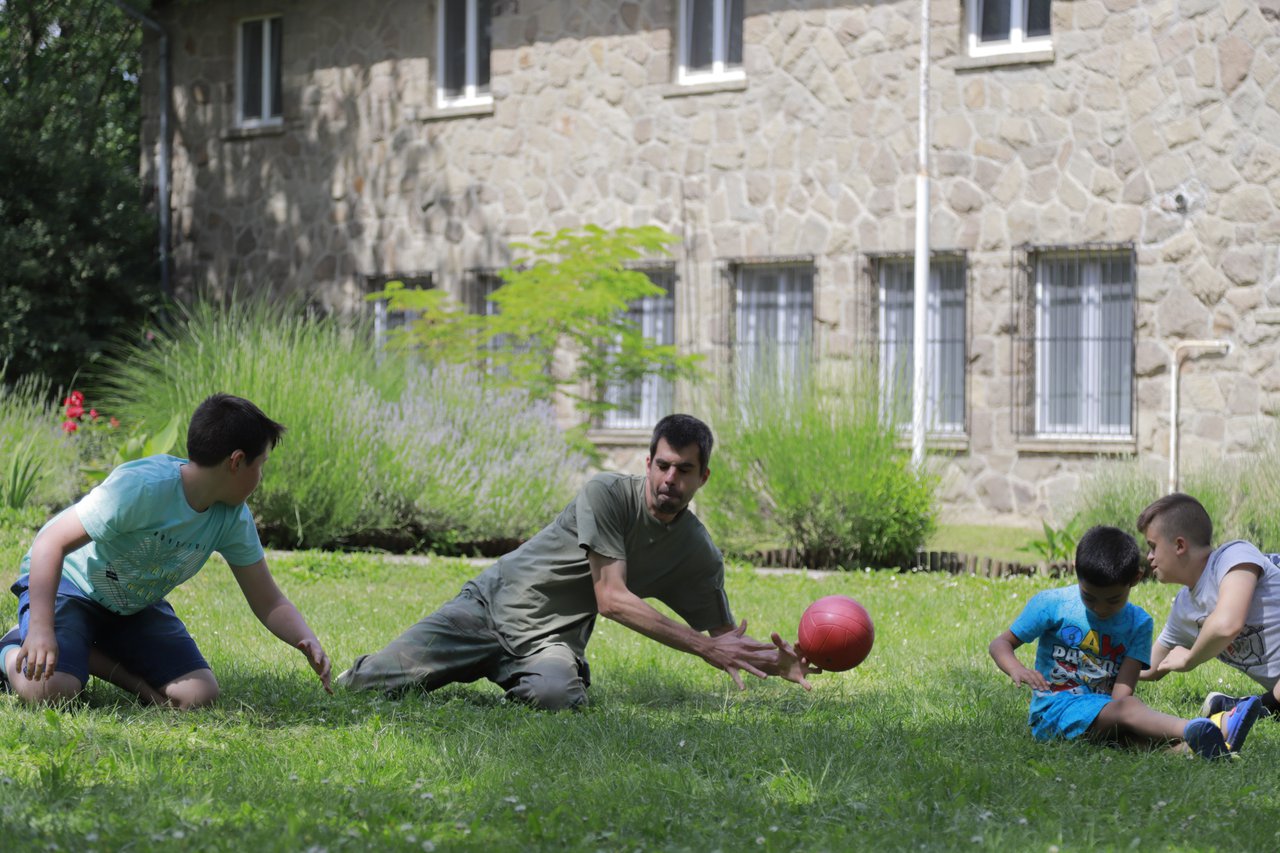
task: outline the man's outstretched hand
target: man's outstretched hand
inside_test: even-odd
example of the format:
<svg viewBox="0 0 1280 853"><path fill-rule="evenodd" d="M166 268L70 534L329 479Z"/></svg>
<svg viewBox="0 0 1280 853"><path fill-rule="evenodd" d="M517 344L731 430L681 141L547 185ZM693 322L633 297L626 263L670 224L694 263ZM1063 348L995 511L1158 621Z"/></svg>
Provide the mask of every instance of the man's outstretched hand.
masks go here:
<svg viewBox="0 0 1280 853"><path fill-rule="evenodd" d="M724 633L713 636L711 649L703 656L709 663L728 672L739 690L745 689L740 671L745 671L761 679L766 678L776 662L775 648L770 644L762 642L745 634L747 623L745 618L737 627Z"/></svg>
<svg viewBox="0 0 1280 853"><path fill-rule="evenodd" d="M822 669L810 663L789 643L781 638L777 632L772 632L771 637L776 649L776 661L769 674L780 677L798 684L807 691L813 688L806 678L807 675L813 675L823 673Z"/></svg>

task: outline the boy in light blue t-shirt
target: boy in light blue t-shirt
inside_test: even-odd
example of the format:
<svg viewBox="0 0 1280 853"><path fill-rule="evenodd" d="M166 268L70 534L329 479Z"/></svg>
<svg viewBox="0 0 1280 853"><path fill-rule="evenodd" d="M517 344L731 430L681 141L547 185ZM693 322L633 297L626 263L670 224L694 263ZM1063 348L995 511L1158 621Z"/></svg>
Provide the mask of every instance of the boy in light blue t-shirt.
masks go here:
<svg viewBox="0 0 1280 853"><path fill-rule="evenodd" d="M79 502L58 514L39 531L11 589L19 600L19 626L0 640L3 676L18 695L29 702L59 701L78 696L93 673L137 694L145 701L187 709L209 704L218 697L219 685L191 636L163 596L197 573L215 550L224 556L256 617L281 640L302 651L328 691L331 665L320 643L294 605L281 593L270 573L246 500L260 483L264 464L285 430L249 401L218 393L205 400L193 414L187 436L189 461L165 454L123 464Z"/></svg>
<svg viewBox="0 0 1280 853"><path fill-rule="evenodd" d="M1122 739L1150 743L1181 742L1201 757L1212 758L1238 753L1261 709L1256 697L1212 718L1182 719L1150 709L1133 694L1138 675L1151 658L1152 619L1144 610L1128 601L1132 586L1141 579L1141 556L1134 538L1116 527L1092 527L1078 542L1076 561L1077 585L1036 594L1010 628L992 640L988 650L996 663L1016 684L1027 684L1034 690L1028 722L1037 740L1072 739L1084 735L1100 740ZM1031 640L1038 640L1034 670L1020 663L1013 650Z"/></svg>

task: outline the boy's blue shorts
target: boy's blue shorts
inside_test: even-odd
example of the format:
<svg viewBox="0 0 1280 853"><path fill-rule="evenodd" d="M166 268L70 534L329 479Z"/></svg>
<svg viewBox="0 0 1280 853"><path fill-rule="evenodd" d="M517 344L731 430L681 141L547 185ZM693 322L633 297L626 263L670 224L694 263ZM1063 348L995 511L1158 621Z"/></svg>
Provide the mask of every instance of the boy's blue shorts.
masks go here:
<svg viewBox="0 0 1280 853"><path fill-rule="evenodd" d="M1112 701L1111 695L1096 693L1080 694L1061 692L1036 691L1031 702L1028 721L1036 740L1047 741L1057 738L1074 739L1086 733L1106 704Z"/></svg>
<svg viewBox="0 0 1280 853"><path fill-rule="evenodd" d="M185 626L167 602L162 600L128 616L114 613L80 594L70 594L63 592L69 582L64 580L59 589L55 605L55 635L59 649L56 671L70 674L86 685L89 678L89 651L95 648L157 690L179 677L209 666ZM19 626L0 639L0 648L25 641L29 625L29 604L28 579L24 574L10 589L19 598Z"/></svg>

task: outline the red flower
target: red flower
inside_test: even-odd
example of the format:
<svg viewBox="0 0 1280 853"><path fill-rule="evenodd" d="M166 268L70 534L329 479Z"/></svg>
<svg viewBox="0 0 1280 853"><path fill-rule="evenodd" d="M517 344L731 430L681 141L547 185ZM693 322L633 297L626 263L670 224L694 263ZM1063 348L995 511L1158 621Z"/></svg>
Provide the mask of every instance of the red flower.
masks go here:
<svg viewBox="0 0 1280 853"><path fill-rule="evenodd" d="M68 397L64 400L64 404L69 405L74 405L79 406L83 404L84 398L83 393L77 390L73 390Z"/></svg>
<svg viewBox="0 0 1280 853"><path fill-rule="evenodd" d="M63 431L67 433L72 433L78 430L78 425L76 421L72 420L65 420L61 426Z"/></svg>
<svg viewBox="0 0 1280 853"><path fill-rule="evenodd" d="M96 420L99 416L99 412L95 409L90 409L89 413L91 420Z"/></svg>
<svg viewBox="0 0 1280 853"><path fill-rule="evenodd" d="M114 416L110 418L109 424L113 428L118 428L120 425L120 421Z"/></svg>
<svg viewBox="0 0 1280 853"><path fill-rule="evenodd" d="M84 411L82 406L78 404L67 404L65 411L66 417L70 419L78 419L83 415Z"/></svg>

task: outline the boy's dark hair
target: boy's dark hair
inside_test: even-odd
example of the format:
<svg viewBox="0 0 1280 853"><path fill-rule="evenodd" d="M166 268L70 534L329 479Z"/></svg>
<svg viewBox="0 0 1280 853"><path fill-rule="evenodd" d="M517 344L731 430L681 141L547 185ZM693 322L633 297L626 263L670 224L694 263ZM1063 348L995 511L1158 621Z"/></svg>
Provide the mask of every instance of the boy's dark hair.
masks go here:
<svg viewBox="0 0 1280 853"><path fill-rule="evenodd" d="M219 392L207 398L200 404L192 415L187 434L187 455L191 462L204 467L216 466L237 450L243 451L248 460L253 460L278 444L286 428L268 417L253 403L245 399Z"/></svg>
<svg viewBox="0 0 1280 853"><path fill-rule="evenodd" d="M1132 585L1140 576L1142 569L1142 557L1136 541L1130 534L1116 527L1098 525L1089 529L1078 541L1076 551L1076 574L1079 579L1100 587L1122 585Z"/></svg>
<svg viewBox="0 0 1280 853"><path fill-rule="evenodd" d="M663 418L655 425L649 449L650 460L656 453L658 444L661 439L665 439L673 450L680 450L694 444L698 446L701 471L705 473L708 468L714 440L711 430L704 422L695 417L685 414L672 414Z"/></svg>
<svg viewBox="0 0 1280 853"><path fill-rule="evenodd" d="M1137 520L1137 529L1145 535L1153 522L1159 520L1161 532L1167 536L1181 536L1192 546L1205 547L1211 545L1213 532L1212 520L1202 504L1192 496L1182 493L1171 493L1151 503L1140 514Z"/></svg>

